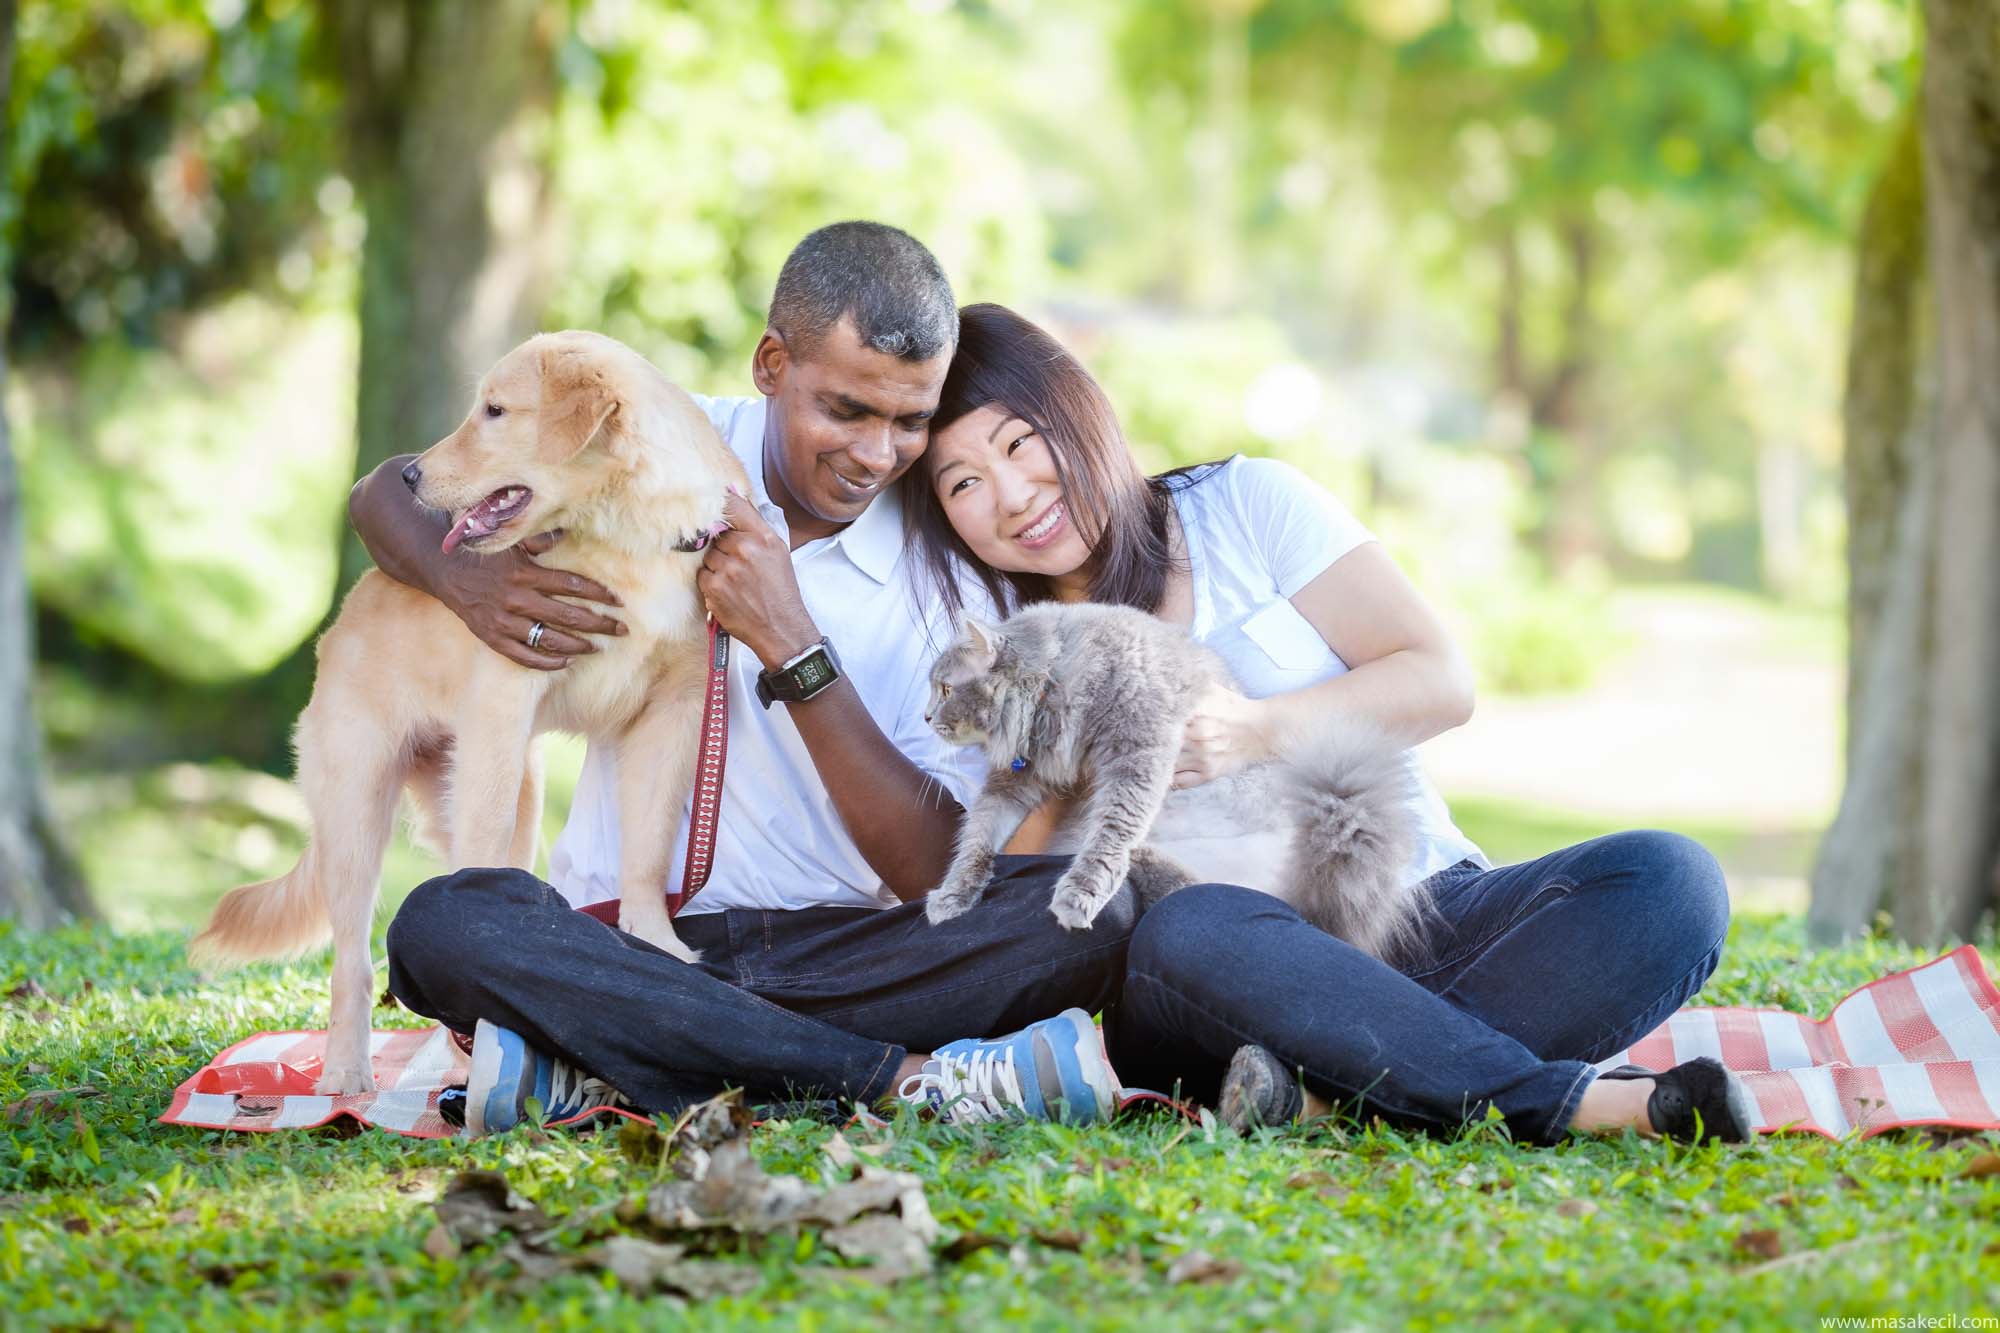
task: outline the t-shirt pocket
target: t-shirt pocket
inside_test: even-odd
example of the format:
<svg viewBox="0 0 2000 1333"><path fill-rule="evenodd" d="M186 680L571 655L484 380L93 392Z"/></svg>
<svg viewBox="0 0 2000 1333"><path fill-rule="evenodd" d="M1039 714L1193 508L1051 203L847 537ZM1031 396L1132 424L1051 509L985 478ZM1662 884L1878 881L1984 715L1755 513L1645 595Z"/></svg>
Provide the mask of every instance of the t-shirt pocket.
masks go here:
<svg viewBox="0 0 2000 1333"><path fill-rule="evenodd" d="M1241 632L1269 657L1274 665L1284 670L1320 672L1339 662L1318 632L1288 600L1281 599L1262 608L1242 622Z"/></svg>

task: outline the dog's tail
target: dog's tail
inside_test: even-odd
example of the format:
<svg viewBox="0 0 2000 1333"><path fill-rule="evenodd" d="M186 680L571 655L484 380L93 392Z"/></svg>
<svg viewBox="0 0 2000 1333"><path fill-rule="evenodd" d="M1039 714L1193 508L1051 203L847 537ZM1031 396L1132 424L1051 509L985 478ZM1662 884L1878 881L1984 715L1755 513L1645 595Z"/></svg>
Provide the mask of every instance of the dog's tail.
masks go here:
<svg viewBox="0 0 2000 1333"><path fill-rule="evenodd" d="M204 967L225 966L254 959L296 957L326 944L332 930L320 888L319 843L310 843L296 865L276 878L235 888L221 899L203 930L189 942L189 959Z"/></svg>
<svg viewBox="0 0 2000 1333"><path fill-rule="evenodd" d="M408 765L408 749L352 721L364 708L345 698L326 699L321 681L296 728L297 781L311 817L312 832L297 865L274 879L238 887L222 897L205 928L188 944L189 957L201 966L223 966L255 959L295 957L323 946L334 933L366 942L385 850L392 832ZM325 719L343 712L350 720L344 728L330 727Z"/></svg>
<svg viewBox="0 0 2000 1333"><path fill-rule="evenodd" d="M1419 886L1403 882L1417 842L1416 779L1406 752L1387 737L1362 725L1322 726L1290 747L1282 762L1288 780L1280 784L1292 808L1294 834L1284 896L1308 921L1377 957L1393 959L1419 939L1425 906Z"/></svg>

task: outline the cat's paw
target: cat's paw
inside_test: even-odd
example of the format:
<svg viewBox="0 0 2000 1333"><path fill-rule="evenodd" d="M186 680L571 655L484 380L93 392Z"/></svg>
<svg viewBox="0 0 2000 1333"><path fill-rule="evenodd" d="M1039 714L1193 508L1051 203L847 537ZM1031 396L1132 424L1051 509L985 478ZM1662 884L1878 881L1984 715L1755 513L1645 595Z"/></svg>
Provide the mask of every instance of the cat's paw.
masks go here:
<svg viewBox="0 0 2000 1333"><path fill-rule="evenodd" d="M1111 896L1110 892L1071 874L1064 877L1058 884L1052 897L1050 910L1060 924L1067 930L1080 931L1089 929Z"/></svg>
<svg viewBox="0 0 2000 1333"><path fill-rule="evenodd" d="M925 896L925 913L927 921L933 926L938 925L964 914L979 898L979 889L948 881Z"/></svg>

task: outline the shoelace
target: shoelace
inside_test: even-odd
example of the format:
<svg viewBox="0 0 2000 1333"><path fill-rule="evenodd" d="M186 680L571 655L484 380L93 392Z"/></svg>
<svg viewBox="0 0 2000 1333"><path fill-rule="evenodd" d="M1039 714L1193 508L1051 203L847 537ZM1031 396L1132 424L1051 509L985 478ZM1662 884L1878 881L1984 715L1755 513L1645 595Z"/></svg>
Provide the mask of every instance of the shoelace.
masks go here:
<svg viewBox="0 0 2000 1333"><path fill-rule="evenodd" d="M928 1100L947 1124L983 1123L1001 1119L1026 1104L1011 1046L999 1050L981 1049L964 1056L943 1051L933 1054L931 1062L936 1067L905 1078L898 1091L908 1101Z"/></svg>
<svg viewBox="0 0 2000 1333"><path fill-rule="evenodd" d="M625 1098L610 1085L564 1062L552 1062L550 1092L550 1106L544 1113L551 1118L562 1118L609 1104L622 1104Z"/></svg>

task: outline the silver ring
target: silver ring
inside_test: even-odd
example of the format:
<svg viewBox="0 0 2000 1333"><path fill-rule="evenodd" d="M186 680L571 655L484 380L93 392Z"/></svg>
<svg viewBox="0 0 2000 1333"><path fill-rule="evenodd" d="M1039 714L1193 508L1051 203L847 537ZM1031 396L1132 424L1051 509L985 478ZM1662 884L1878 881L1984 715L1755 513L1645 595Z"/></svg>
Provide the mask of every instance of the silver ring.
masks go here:
<svg viewBox="0 0 2000 1333"><path fill-rule="evenodd" d="M538 649L546 631L546 627L543 622L537 621L532 624L526 639L526 645L531 649Z"/></svg>

